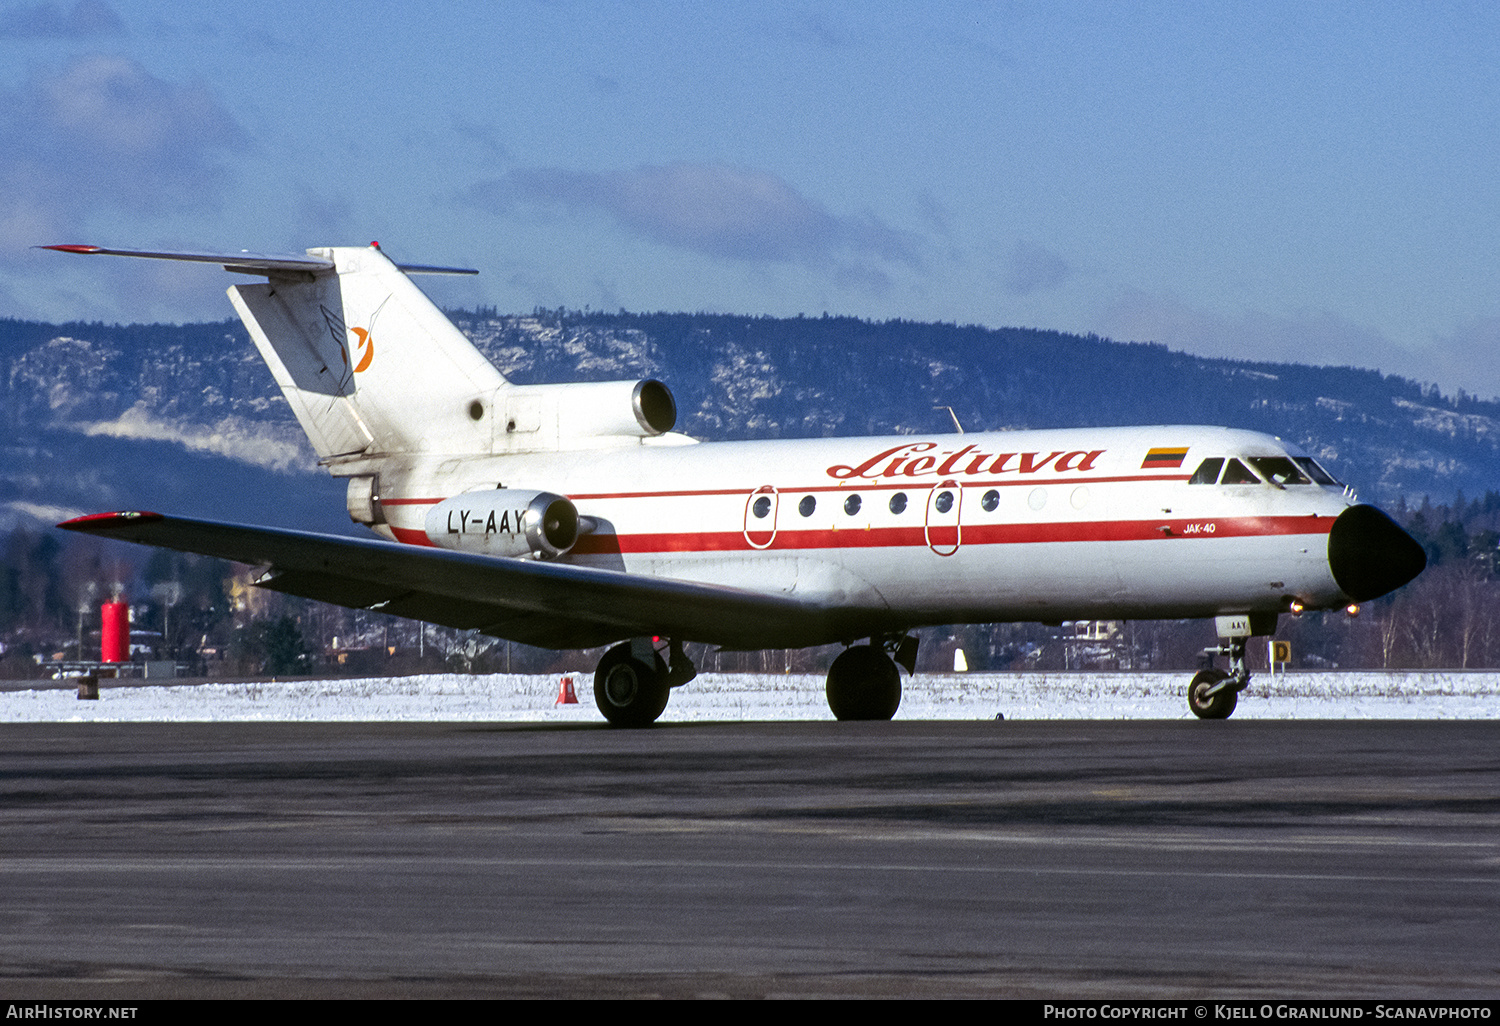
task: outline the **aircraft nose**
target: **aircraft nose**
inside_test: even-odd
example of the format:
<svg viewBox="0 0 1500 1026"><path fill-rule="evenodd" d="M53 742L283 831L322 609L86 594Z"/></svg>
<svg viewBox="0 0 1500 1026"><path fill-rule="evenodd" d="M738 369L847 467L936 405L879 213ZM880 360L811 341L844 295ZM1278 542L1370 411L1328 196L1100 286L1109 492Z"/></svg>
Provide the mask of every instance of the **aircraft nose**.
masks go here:
<svg viewBox="0 0 1500 1026"><path fill-rule="evenodd" d="M1424 549L1381 510L1369 505L1355 505L1344 510L1336 519L1329 533L1328 560L1335 581L1343 592L1356 602L1368 601L1392 591L1413 579L1425 568L1427 560Z"/></svg>

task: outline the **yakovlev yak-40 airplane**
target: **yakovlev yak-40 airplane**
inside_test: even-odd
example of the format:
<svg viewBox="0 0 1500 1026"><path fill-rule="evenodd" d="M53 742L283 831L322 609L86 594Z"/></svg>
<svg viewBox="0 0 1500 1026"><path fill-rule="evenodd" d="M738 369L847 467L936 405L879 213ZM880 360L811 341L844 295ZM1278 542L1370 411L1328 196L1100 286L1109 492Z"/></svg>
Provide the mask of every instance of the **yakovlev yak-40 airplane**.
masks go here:
<svg viewBox="0 0 1500 1026"><path fill-rule="evenodd" d="M900 703L900 666L913 672L918 626L962 623L1214 617L1229 670L1204 669L1190 680L1188 705L1199 718L1226 718L1250 679L1244 654L1249 637L1271 635L1281 613L1351 606L1393 591L1426 567L1423 549L1380 510L1360 503L1307 453L1270 435L1215 427L1179 426L992 432L951 435L700 443L673 430L677 408L660 380L526 386L509 382L407 277L414 273L476 273L465 269L396 264L375 246L318 249L300 256L111 250L90 246L51 246L61 251L206 262L267 280L229 287L228 295L325 467L348 480L347 511L384 539L353 539L132 512L101 513L67 521L66 529L264 566L256 584L284 593L436 623L541 647L582 648L612 644L595 670L596 703L610 724L642 727L658 719L673 689L696 676L684 642L741 650L845 644L827 674L827 701L838 719L890 719Z"/></svg>

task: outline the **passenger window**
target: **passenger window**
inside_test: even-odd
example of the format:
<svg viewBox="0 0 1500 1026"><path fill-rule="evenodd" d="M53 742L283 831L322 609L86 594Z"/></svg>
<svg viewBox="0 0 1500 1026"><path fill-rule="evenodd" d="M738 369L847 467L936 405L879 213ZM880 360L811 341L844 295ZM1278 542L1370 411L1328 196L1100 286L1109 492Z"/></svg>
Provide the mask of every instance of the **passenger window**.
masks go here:
<svg viewBox="0 0 1500 1026"><path fill-rule="evenodd" d="M1224 462L1224 458L1211 458L1203 461L1199 466L1190 479L1189 484L1199 485L1204 484L1212 485L1216 482Z"/></svg>
<svg viewBox="0 0 1500 1026"><path fill-rule="evenodd" d="M954 498L952 492L945 490L938 495L935 502L935 508L940 513L946 513L950 511L954 502Z"/></svg>
<svg viewBox="0 0 1500 1026"><path fill-rule="evenodd" d="M847 496L843 507L846 514L850 516L856 515L860 510L862 502L861 497L857 494Z"/></svg>
<svg viewBox="0 0 1500 1026"><path fill-rule="evenodd" d="M981 501L981 505L984 511L989 512L994 512L998 506L999 500L999 491L991 489L984 494Z"/></svg>
<svg viewBox="0 0 1500 1026"><path fill-rule="evenodd" d="M814 496L808 495L803 497L798 506L799 512L803 517L808 517L812 515L816 508L816 500Z"/></svg>
<svg viewBox="0 0 1500 1026"><path fill-rule="evenodd" d="M1289 485L1303 485L1312 484L1311 480L1300 471L1288 457L1248 457L1249 461L1260 474L1273 483L1284 486Z"/></svg>
<svg viewBox="0 0 1500 1026"><path fill-rule="evenodd" d="M892 514L899 514L903 512L907 505L907 496L901 492L893 494L889 502L889 509Z"/></svg>
<svg viewBox="0 0 1500 1026"><path fill-rule="evenodd" d="M1261 483L1260 479L1237 459L1230 459L1220 483L1226 485L1257 484Z"/></svg>

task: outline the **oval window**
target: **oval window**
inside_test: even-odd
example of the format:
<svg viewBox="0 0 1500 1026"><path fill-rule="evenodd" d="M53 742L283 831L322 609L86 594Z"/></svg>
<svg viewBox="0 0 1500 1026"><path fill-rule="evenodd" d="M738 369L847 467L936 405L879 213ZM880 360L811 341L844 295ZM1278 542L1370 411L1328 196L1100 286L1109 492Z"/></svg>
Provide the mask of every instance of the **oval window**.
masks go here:
<svg viewBox="0 0 1500 1026"><path fill-rule="evenodd" d="M858 513L861 507L862 501L858 493L847 497L843 505L844 510L846 514L852 516Z"/></svg>
<svg viewBox="0 0 1500 1026"><path fill-rule="evenodd" d="M892 496L889 502L889 508L891 513L896 514L900 514L906 509L907 503L907 498L905 493L899 492Z"/></svg>
<svg viewBox="0 0 1500 1026"><path fill-rule="evenodd" d="M752 508L753 515L759 519L763 519L769 514L771 507L771 502L768 496L761 496L754 501Z"/></svg>
<svg viewBox="0 0 1500 1026"><path fill-rule="evenodd" d="M984 511L989 512L993 512L997 509L999 501L999 491L991 489L982 496L981 505Z"/></svg>
<svg viewBox="0 0 1500 1026"><path fill-rule="evenodd" d="M940 513L948 513L952 508L954 499L952 492L945 490L938 495L935 501L935 508Z"/></svg>
<svg viewBox="0 0 1500 1026"><path fill-rule="evenodd" d="M803 497L799 503L798 509L800 514L804 517L808 517L812 515L816 508L816 499L811 494Z"/></svg>

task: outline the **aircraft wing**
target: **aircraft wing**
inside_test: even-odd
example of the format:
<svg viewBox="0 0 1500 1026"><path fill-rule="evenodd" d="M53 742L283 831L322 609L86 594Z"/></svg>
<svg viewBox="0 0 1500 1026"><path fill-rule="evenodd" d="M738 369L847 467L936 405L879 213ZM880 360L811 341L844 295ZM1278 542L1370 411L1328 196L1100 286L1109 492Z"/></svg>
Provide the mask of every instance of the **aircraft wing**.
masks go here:
<svg viewBox="0 0 1500 1026"><path fill-rule="evenodd" d="M209 556L268 568L255 583L262 587L338 605L392 614L547 648L589 648L635 636L662 635L729 648L798 647L842 639L855 626L840 627L851 611L827 609L786 597L693 582L653 578L593 568L529 560L501 558L386 542L171 517L149 512L115 512L80 517L57 525L67 530Z"/></svg>

